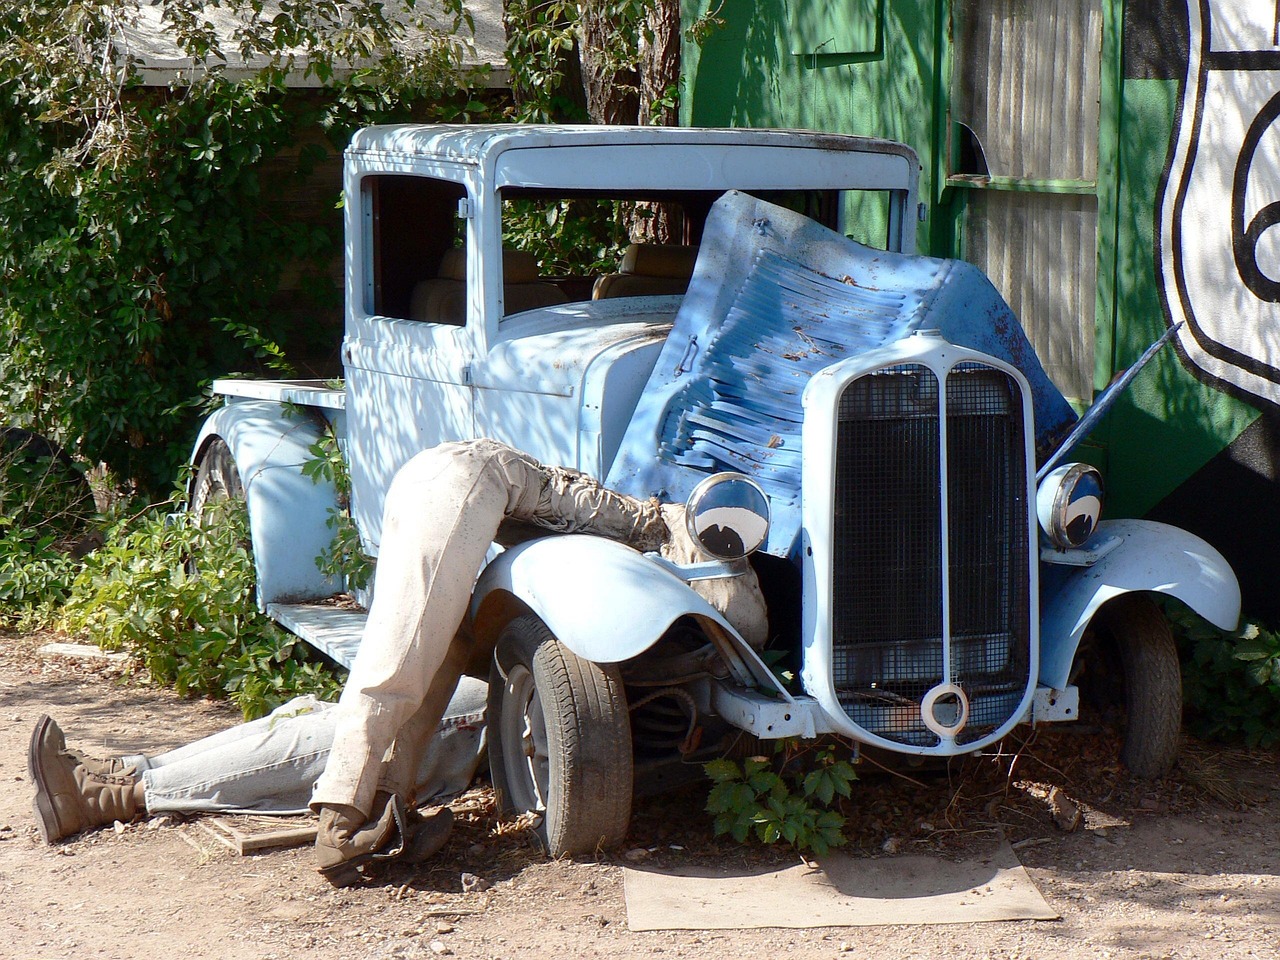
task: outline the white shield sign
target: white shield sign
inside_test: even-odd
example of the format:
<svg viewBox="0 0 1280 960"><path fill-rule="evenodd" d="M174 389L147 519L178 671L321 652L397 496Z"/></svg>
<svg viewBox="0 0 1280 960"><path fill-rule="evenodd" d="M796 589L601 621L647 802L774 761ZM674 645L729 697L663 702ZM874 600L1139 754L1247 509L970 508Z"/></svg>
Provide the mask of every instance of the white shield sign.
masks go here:
<svg viewBox="0 0 1280 960"><path fill-rule="evenodd" d="M1211 380L1275 403L1280 403L1280 121L1280 4L1265 0L1189 0L1190 49L1189 61L1171 164L1159 197L1159 280L1171 322L1186 321L1177 336L1183 356Z"/></svg>

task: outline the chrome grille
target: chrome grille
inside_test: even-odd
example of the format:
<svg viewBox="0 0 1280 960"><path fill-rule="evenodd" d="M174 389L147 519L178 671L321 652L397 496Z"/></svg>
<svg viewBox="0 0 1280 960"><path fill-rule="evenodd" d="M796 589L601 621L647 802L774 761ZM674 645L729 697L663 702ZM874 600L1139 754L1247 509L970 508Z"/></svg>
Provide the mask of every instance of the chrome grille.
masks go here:
<svg viewBox="0 0 1280 960"><path fill-rule="evenodd" d="M950 531L950 597L952 681L970 691L971 711L968 724L958 739L961 743L979 739L1005 722L1021 700L1028 673L1030 625L1028 572L1027 481L1024 456L1025 438L1019 387L1006 373L978 364L958 365L947 379L947 446Z"/></svg>
<svg viewBox="0 0 1280 960"><path fill-rule="evenodd" d="M964 690L970 701L970 719L956 740L962 743L978 740L1012 717L1026 688L1030 651L1027 491L1021 393L1015 379L983 364L965 363L950 371L944 392L932 370L920 364L901 364L861 377L844 388L838 411L833 543L833 680L849 719L872 732L904 744L933 747L940 739L920 719L920 702L927 692L947 678ZM946 537L943 533L944 504L941 417L946 409ZM944 609L950 614L949 635L944 626ZM950 586L943 584L944 555Z"/></svg>

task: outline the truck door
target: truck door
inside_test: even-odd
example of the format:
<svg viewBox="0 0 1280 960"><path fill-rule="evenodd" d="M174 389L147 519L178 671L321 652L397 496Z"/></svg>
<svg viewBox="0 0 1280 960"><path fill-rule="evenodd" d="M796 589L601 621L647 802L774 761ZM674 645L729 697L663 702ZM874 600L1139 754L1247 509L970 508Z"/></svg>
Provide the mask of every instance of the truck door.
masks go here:
<svg viewBox="0 0 1280 960"><path fill-rule="evenodd" d="M468 301L465 258L457 219L459 201L466 197L466 187L460 182L421 176L379 174L362 177L356 198L348 185L348 202L359 206L348 211L348 303L343 355L347 392L347 456L352 480L352 512L369 551L377 554L385 493L395 472L416 453L442 442L473 437L473 396L467 377L473 338L467 325Z"/></svg>

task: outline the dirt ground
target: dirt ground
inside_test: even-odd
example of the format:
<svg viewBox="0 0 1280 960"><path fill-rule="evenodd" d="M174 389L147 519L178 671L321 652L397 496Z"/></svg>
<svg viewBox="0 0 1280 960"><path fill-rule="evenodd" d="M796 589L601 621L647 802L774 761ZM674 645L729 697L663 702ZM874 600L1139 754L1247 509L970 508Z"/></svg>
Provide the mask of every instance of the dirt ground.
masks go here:
<svg viewBox="0 0 1280 960"><path fill-rule="evenodd" d="M314 872L307 846L239 858L192 825L158 820L108 829L51 847L41 843L32 819L25 750L39 715L49 712L63 725L72 744L105 752L154 751L178 745L239 720L230 708L122 681L118 665L37 656L38 637L0 636L0 955L28 960L60 958L329 958L688 957L694 958L863 957L1036 958L1280 958L1280 754L1223 750L1189 742L1177 772L1158 783L1134 783L1113 761L1115 741L1101 724L1043 730L996 756L969 759L946 772L882 775L865 763L849 810L851 847L864 857L916 853L961 857L997 836L1007 837L1060 920L946 925L639 933L628 931L620 865L629 857L659 864L694 862L794 863L794 856L713 838L702 785L639 805L629 841L612 859L548 862L516 825L496 821L483 783L453 804L459 827L443 853L427 867L398 869L363 887L334 891ZM1082 823L1068 832L1055 821L1069 824L1078 808Z"/></svg>

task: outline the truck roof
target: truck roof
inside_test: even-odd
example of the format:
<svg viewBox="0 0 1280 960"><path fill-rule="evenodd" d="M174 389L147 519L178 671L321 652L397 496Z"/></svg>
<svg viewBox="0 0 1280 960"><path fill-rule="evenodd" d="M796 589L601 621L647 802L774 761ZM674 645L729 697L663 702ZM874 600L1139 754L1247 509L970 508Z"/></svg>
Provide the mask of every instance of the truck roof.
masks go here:
<svg viewBox="0 0 1280 960"><path fill-rule="evenodd" d="M444 124L405 124L373 126L359 130L353 137L347 152L380 154L482 163L508 150L606 145L675 146L706 146L719 148L784 147L833 152L852 152L898 155L918 167L916 153L904 144L884 139L798 130L739 128L525 124L450 125Z"/></svg>

